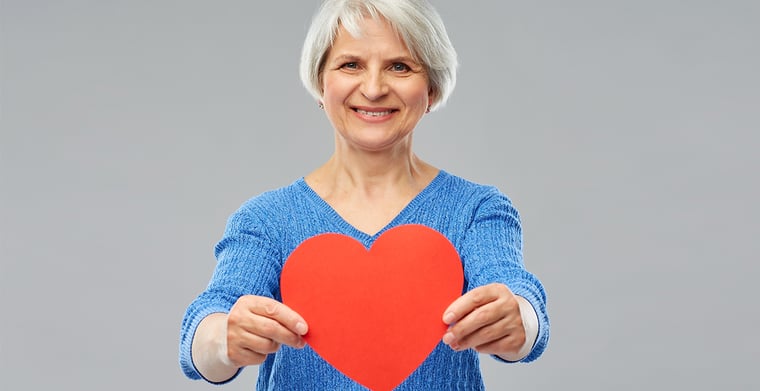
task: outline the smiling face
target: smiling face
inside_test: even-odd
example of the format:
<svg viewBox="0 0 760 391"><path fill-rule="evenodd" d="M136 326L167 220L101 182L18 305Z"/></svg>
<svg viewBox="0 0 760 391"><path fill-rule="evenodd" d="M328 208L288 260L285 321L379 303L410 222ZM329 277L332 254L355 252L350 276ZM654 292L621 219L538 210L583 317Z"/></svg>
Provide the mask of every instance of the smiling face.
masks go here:
<svg viewBox="0 0 760 391"><path fill-rule="evenodd" d="M322 72L323 102L326 113L337 133L339 141L349 147L369 151L380 151L400 145L410 145L412 131L427 109L433 98L424 66L416 62L404 43L385 19L365 18L362 27L362 36L357 38L352 36L341 26L326 58Z"/></svg>

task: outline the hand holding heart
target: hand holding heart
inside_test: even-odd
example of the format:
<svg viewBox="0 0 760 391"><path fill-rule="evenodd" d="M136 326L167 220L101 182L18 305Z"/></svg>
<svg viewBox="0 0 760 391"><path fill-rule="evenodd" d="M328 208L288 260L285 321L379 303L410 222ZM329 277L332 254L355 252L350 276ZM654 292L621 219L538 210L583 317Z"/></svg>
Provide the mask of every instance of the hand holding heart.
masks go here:
<svg viewBox="0 0 760 391"><path fill-rule="evenodd" d="M442 341L457 351L473 348L480 352L499 355L512 362L527 338L520 313L521 301L503 284L492 284L476 288L461 296L463 281L462 263L454 246L439 232L421 225L403 225L384 232L369 249L356 240L340 234L328 233L312 237L301 243L289 256L280 275L283 302L260 296L243 296L233 306L227 318L227 353L229 362L237 367L261 363L284 344L301 349L306 343L328 363L355 381L373 390L391 390L406 379Z"/></svg>
<svg viewBox="0 0 760 391"><path fill-rule="evenodd" d="M227 354L231 363L238 367L261 364L268 354L276 352L282 344L301 349L306 343L302 337L308 330L305 320L297 313L282 303L267 297L247 295L239 298L231 309L227 319Z"/></svg>
<svg viewBox="0 0 760 391"><path fill-rule="evenodd" d="M502 355L518 352L525 342L526 336L518 301L506 285L495 283L476 288L468 292L453 302L444 312L443 321L450 326L443 338L443 342L447 344L453 349L459 351L474 347L479 353Z"/></svg>
<svg viewBox="0 0 760 391"><path fill-rule="evenodd" d="M502 284L492 284L476 288L455 300L446 310L443 315L443 321L450 326L442 341L457 351L473 348L484 354L501 354L517 352L523 344L526 338L517 300L508 288ZM282 344L301 349L305 344L303 336L309 330L305 320L297 313L282 303L266 297L248 295L240 298L229 312L227 333L228 353L230 361L237 366L256 365L264 361L267 355L276 352Z"/></svg>

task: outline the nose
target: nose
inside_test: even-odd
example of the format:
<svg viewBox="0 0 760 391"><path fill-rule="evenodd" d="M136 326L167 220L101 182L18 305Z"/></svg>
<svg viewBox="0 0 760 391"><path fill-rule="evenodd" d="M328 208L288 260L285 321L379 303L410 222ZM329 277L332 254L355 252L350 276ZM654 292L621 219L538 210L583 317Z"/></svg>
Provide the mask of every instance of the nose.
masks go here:
<svg viewBox="0 0 760 391"><path fill-rule="evenodd" d="M371 101L375 101L385 96L388 92L388 86L382 72L366 72L361 84L360 91L365 98Z"/></svg>

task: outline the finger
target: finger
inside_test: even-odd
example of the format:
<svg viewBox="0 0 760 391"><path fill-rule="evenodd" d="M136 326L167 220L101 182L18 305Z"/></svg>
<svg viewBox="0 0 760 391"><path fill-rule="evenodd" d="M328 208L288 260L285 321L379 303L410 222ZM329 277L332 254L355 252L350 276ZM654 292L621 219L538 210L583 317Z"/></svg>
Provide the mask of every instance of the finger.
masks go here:
<svg viewBox="0 0 760 391"><path fill-rule="evenodd" d="M258 335L251 330L253 326L257 322L256 318L270 320L252 314L251 317L244 319L244 324L230 316L231 320L227 328L227 347L228 355L231 360L238 361L243 360L239 357L244 357L250 354L244 351L249 350L253 352L264 356L275 351L279 348L280 344L268 338Z"/></svg>
<svg viewBox="0 0 760 391"><path fill-rule="evenodd" d="M503 338L484 344L475 347L474 349L480 353L501 355L506 354L517 354L523 346L525 341L525 333L522 334L512 334L508 335ZM518 361L520 360L510 360L511 361Z"/></svg>
<svg viewBox="0 0 760 391"><path fill-rule="evenodd" d="M278 301L265 297L248 295L239 298L228 315L228 333L237 335L240 340L245 340L244 334L252 334L270 340L275 343L288 345L297 348L302 348L305 344L301 334L294 332L281 322L288 322L299 331L308 331L302 318L294 311ZM258 353L262 353L271 350L264 347L256 347Z"/></svg>
<svg viewBox="0 0 760 391"><path fill-rule="evenodd" d="M243 327L248 333L273 342L277 344L283 344L297 348L301 348L306 344L302 336L293 332L289 329L274 319L261 316L257 316L252 321ZM264 352L264 350L255 350L259 352ZM275 351L279 347L279 346L273 350ZM274 351L268 351L269 354Z"/></svg>
<svg viewBox="0 0 760 391"><path fill-rule="evenodd" d="M517 345L520 339L524 340L525 336L524 330L514 327L506 318L481 328L458 340L454 345L456 350L461 350L473 348L479 351L482 349L490 352L489 348L500 353L509 352L519 350L522 344Z"/></svg>
<svg viewBox="0 0 760 391"><path fill-rule="evenodd" d="M485 354L495 354L499 355L508 354L515 354L519 352L525 344L526 338L526 334L524 328L518 328L508 332L504 337L481 344L473 341L476 346L474 347L476 351Z"/></svg>
<svg viewBox="0 0 760 391"><path fill-rule="evenodd" d="M257 314L274 320L295 334L300 335L305 335L308 331L308 327L306 321L296 312L284 304L276 300L266 297L257 296L252 302L251 311Z"/></svg>
<svg viewBox="0 0 760 391"><path fill-rule="evenodd" d="M274 353L280 348L281 344L269 338L252 333L243 333L234 340L235 344L240 348L250 350L263 355Z"/></svg>
<svg viewBox="0 0 760 391"><path fill-rule="evenodd" d="M490 285L478 287L466 293L458 298L444 311L443 322L449 325L456 323L475 309L489 302L496 300L499 296L495 294L495 289Z"/></svg>
<svg viewBox="0 0 760 391"><path fill-rule="evenodd" d="M262 363L266 359L267 355L256 352L250 349L245 348L228 344L227 355L228 360L234 365L238 367L242 367L250 365L257 365Z"/></svg>
<svg viewBox="0 0 760 391"><path fill-rule="evenodd" d="M470 339L480 331L479 336L486 336L494 338L500 338L504 335L498 335L497 328L492 327L503 321L505 316L502 304L497 301L486 304L477 308L451 326L442 340L456 350L465 349L477 345L471 342L469 344L466 340ZM488 341L478 341L484 343Z"/></svg>

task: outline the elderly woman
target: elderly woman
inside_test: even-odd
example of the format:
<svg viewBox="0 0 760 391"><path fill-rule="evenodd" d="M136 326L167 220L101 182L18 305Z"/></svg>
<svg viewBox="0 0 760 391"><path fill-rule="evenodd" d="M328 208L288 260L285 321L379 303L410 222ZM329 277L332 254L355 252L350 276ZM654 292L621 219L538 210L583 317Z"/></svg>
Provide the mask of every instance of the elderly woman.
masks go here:
<svg viewBox="0 0 760 391"><path fill-rule="evenodd" d="M279 278L284 262L297 246L310 237L329 232L346 235L369 247L385 231L404 224L422 224L443 234L459 252L464 272L464 292L440 316L449 327L431 354L397 389L474 390L483 389L477 352L485 353L505 362L532 361L539 357L547 345L549 330L543 286L523 267L519 218L509 199L493 187L474 184L423 162L412 151L412 133L423 115L444 105L455 84L456 55L438 13L424 0L326 0L316 15L304 43L300 68L303 83L324 110L334 129L334 153L322 166L288 186L252 198L230 217L224 236L215 248L218 264L207 289L188 308L182 325L180 355L181 366L189 377L219 383L230 381L246 365L260 365L257 389L350 390L365 389L335 369L304 343L309 324L301 315L281 302Z"/></svg>

